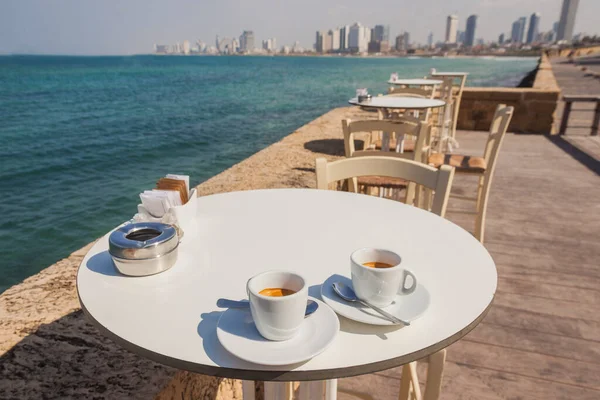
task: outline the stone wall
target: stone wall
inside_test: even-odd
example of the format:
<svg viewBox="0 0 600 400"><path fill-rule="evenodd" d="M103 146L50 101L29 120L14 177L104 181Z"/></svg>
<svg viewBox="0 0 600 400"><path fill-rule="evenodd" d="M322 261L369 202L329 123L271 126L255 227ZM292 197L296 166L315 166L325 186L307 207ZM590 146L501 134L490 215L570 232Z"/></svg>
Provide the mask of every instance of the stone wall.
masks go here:
<svg viewBox="0 0 600 400"><path fill-rule="evenodd" d="M560 89L556 82L551 65L546 55L542 55L539 62L533 88L507 88L497 87L483 88L467 87L463 92L458 118L457 129L472 130L488 130L497 105L502 103L515 107L515 112L509 128L511 132L546 134L553 134L557 132L556 113L557 105L561 95Z"/></svg>

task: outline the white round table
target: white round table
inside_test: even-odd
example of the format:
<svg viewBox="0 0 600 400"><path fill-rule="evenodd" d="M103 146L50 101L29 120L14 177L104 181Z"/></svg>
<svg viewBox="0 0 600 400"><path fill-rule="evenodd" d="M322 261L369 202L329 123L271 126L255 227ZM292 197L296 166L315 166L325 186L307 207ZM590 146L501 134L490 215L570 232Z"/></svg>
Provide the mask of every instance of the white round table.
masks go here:
<svg viewBox="0 0 600 400"><path fill-rule="evenodd" d="M393 109L416 109L414 110L441 107L445 105L444 100L421 98L390 96L376 96L378 97L373 97L369 100L361 102L358 101L358 98L353 98L349 100L349 103L353 105L365 107Z"/></svg>
<svg viewBox="0 0 600 400"><path fill-rule="evenodd" d="M77 274L77 286L80 303L85 313L100 330L128 350L163 364L208 375L241 379L271 381L322 380L370 373L405 364L445 348L465 335L479 323L491 305L497 287L497 272L494 262L484 247L469 233L447 220L425 211L395 201L350 193L309 189L276 189L227 193L197 198L198 230L191 235L189 231L180 245L177 262L171 269L156 275L144 277L126 277L117 272L108 253L108 234L99 240L84 258ZM333 274L350 275L350 254L355 249L369 246L387 248L396 251L430 293L430 305L426 312L408 327L366 325L340 317L341 330L332 345L322 353L304 364L281 367L268 367L245 362L228 353L220 344L216 335L216 323L223 310L215 305L219 298L244 299L246 280L259 272L271 269L297 271L308 280L311 296L320 297L320 284Z"/></svg>
<svg viewBox="0 0 600 400"><path fill-rule="evenodd" d="M440 85L444 82L442 80L428 79L399 79L395 80L388 80L388 84L398 85L415 86L435 86Z"/></svg>

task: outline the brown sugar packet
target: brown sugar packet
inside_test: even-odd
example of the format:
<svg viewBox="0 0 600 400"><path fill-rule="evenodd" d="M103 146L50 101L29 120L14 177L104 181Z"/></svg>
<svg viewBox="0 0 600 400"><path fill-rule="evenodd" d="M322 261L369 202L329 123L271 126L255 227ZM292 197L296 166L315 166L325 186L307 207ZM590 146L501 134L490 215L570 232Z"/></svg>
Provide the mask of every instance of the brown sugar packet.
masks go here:
<svg viewBox="0 0 600 400"><path fill-rule="evenodd" d="M188 200L188 195L185 182L184 181L168 178L161 178L157 183L156 188L162 190L175 190L179 192L182 204L186 204Z"/></svg>
<svg viewBox="0 0 600 400"><path fill-rule="evenodd" d="M185 184L185 182L178 180L167 178L161 178L157 183L157 189L166 190L173 190L178 191L180 195L181 203L184 204L188 201L188 196Z"/></svg>

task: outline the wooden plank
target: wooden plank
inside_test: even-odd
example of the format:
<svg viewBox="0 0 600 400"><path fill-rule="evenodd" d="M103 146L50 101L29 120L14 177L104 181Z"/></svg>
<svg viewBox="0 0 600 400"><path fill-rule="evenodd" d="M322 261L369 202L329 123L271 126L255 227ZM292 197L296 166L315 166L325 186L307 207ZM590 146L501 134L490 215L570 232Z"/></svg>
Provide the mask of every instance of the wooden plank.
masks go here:
<svg viewBox="0 0 600 400"><path fill-rule="evenodd" d="M494 304L484 321L496 325L528 330L532 332L546 333L570 338L581 339L600 342L600 323L592 321L563 318L557 318L554 316L521 309L518 307L509 307L498 304Z"/></svg>
<svg viewBox="0 0 600 400"><path fill-rule="evenodd" d="M582 339L571 338L560 335L547 333L537 330L532 330L500 325L489 323L484 321L467 336L464 340L479 343L520 350L578 361L582 361L599 365L598 369L600 370L600 342Z"/></svg>
<svg viewBox="0 0 600 400"><path fill-rule="evenodd" d="M588 289L580 288L576 290L568 286L542 282L536 279L536 276L521 276L517 279L513 278L505 278L503 272L498 281L498 291L502 293L510 293L514 294L525 293L530 296L574 302L573 306L576 307L578 303L600 306L600 291Z"/></svg>
<svg viewBox="0 0 600 400"><path fill-rule="evenodd" d="M598 400L600 392L576 386L562 384L545 379L538 379L506 371L475 367L459 362L447 362L445 368L445 377L442 392L442 400L483 400L534 399L545 400L549 399L558 400ZM451 356L453 350L449 349L448 355ZM513 360L514 364L520 360Z"/></svg>
<svg viewBox="0 0 600 400"><path fill-rule="evenodd" d="M574 307L572 303L558 300L541 298L519 294L497 293L494 300L494 304L508 307L517 308L524 310L563 318L585 320L589 321L600 322L600 314L597 307L584 304L580 304Z"/></svg>
<svg viewBox="0 0 600 400"><path fill-rule="evenodd" d="M600 380L598 379L600 370L598 364L592 364L585 362L564 359L562 358L509 348L463 340L456 343L448 348L448 360L472 367L505 372L533 379L538 379L594 390L600 395Z"/></svg>
<svg viewBox="0 0 600 400"><path fill-rule="evenodd" d="M563 97L564 101L569 102L595 102L599 100L600 100L600 96L594 95L564 95Z"/></svg>
<svg viewBox="0 0 600 400"><path fill-rule="evenodd" d="M528 280L570 288L574 289L582 289L592 291L600 291L600 278L586 274L584 270L577 274L575 270L570 273L563 273L517 266L502 265L498 269L499 276L508 279L518 279L528 281Z"/></svg>

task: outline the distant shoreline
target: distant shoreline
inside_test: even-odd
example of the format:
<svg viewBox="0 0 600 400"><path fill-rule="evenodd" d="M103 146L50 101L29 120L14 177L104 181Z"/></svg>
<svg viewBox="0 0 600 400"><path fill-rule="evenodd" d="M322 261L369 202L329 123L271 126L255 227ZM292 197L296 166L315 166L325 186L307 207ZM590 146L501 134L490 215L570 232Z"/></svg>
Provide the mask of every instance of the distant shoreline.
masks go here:
<svg viewBox="0 0 600 400"><path fill-rule="evenodd" d="M150 53L128 54L83 55L71 54L0 54L0 57L97 57L127 57L146 56L169 57L303 57L326 58L372 59L427 59L432 58L449 60L452 59L476 59L507 58L511 57L516 58L539 58L541 54L523 54L513 53L509 54L469 55L460 55L444 56L432 54L414 55L353 55L331 54L227 54L191 54L187 55L181 54L162 54Z"/></svg>

